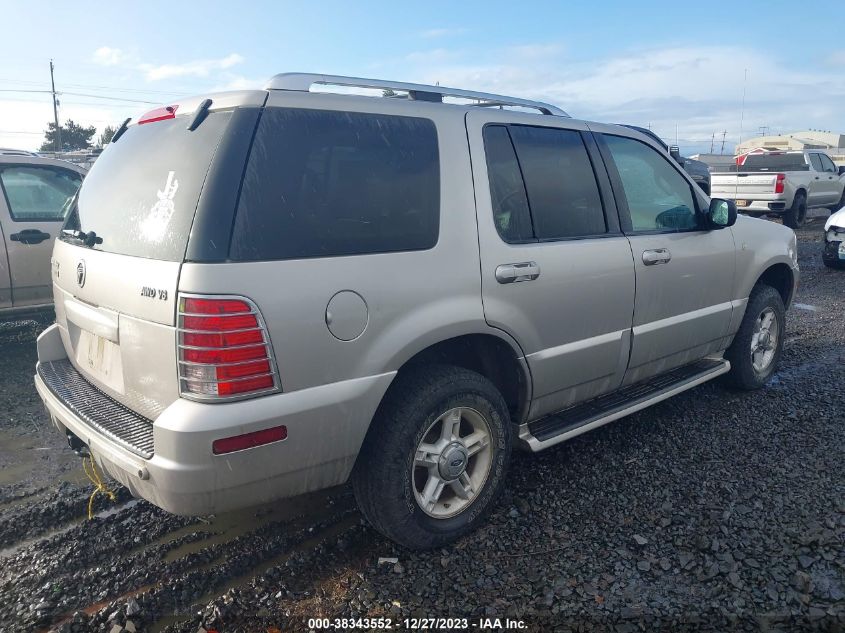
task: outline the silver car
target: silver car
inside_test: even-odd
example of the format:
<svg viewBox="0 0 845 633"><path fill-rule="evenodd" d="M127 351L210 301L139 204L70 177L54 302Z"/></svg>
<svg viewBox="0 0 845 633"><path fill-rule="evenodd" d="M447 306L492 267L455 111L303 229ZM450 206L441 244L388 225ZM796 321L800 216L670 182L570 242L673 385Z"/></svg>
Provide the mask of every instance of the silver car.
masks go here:
<svg viewBox="0 0 845 633"><path fill-rule="evenodd" d="M743 389L759 388L774 372L782 350L786 316L798 278L795 236L787 227L737 216L733 203L708 198L655 141L629 128L581 121L548 104L457 89L322 75L285 74L274 77L263 90L215 94L156 109L121 129L87 176L52 256L57 323L39 337L36 386L59 430L130 491L173 513L215 513L352 481L361 511L376 529L409 548L431 548L467 532L483 520L501 491L513 445L537 452L721 375ZM311 91L315 85L343 87L341 93ZM369 89L376 97L348 93L349 87Z"/></svg>
<svg viewBox="0 0 845 633"><path fill-rule="evenodd" d="M80 186L86 170L66 161L44 158L30 152L0 148L0 319L27 315L50 308L53 301L50 262L54 240L62 226L69 203Z"/></svg>

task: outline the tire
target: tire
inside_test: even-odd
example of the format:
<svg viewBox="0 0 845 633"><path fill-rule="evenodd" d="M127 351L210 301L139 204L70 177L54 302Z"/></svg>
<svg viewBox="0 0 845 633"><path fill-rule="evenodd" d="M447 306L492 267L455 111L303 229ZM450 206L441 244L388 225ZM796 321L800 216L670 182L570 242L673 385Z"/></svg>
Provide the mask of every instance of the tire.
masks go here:
<svg viewBox="0 0 845 633"><path fill-rule="evenodd" d="M807 211L806 198L806 193L800 192L795 194L792 206L784 212L783 219L783 224L794 230L799 228L805 223Z"/></svg>
<svg viewBox="0 0 845 633"><path fill-rule="evenodd" d="M745 390L753 390L761 388L768 380L777 368L782 353L785 330L785 311L783 301L777 290L765 284L757 284L752 291L747 304L745 314L735 337L725 356L731 362L731 370L726 376L727 382L734 387ZM774 324L768 328L769 334L763 341L758 334L761 320L770 315Z"/></svg>
<svg viewBox="0 0 845 633"><path fill-rule="evenodd" d="M369 431L352 476L353 489L361 512L374 528L388 538L405 547L416 550L433 548L454 540L477 527L497 502L505 479L512 443L511 424L507 406L500 393L488 379L473 371L446 365L427 365L408 370L397 378L380 406ZM488 430L488 443L470 456L458 446L469 437L483 438L483 424ZM447 421L450 428L458 428L461 440L446 439ZM430 489L435 494L439 483L447 480L438 496L425 494ZM475 491L467 494L464 485L469 479ZM424 498L437 501L423 510ZM465 469L461 475L456 477L461 458ZM458 488L465 490L466 500L458 496ZM456 425L451 423L459 416L460 420Z"/></svg>

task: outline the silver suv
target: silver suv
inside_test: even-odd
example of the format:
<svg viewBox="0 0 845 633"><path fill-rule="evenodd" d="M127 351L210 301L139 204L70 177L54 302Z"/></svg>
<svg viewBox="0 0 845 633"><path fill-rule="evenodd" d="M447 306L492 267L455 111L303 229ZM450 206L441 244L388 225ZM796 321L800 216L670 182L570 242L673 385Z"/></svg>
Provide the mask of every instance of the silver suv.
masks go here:
<svg viewBox="0 0 845 633"><path fill-rule="evenodd" d="M52 267L57 323L39 336L36 386L59 430L135 494L177 514L212 514L352 481L362 513L381 533L410 548L431 548L465 533L481 522L502 489L512 445L537 452L724 374L739 388L759 388L778 366L785 329L784 315L798 280L795 234L782 226L737 216L733 203L709 199L653 139L625 127L579 121L549 104L441 87L318 75L285 74L274 77L264 90L215 94L154 110L122 129L89 172L54 250ZM344 87L341 93L311 91L316 84ZM349 86L377 92L375 97L350 93Z"/></svg>

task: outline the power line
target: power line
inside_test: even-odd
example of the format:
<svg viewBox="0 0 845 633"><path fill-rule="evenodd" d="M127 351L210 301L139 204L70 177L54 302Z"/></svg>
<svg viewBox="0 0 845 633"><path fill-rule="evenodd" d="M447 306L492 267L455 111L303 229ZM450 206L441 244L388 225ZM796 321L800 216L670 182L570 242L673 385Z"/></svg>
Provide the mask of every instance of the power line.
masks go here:
<svg viewBox="0 0 845 633"><path fill-rule="evenodd" d="M132 103L140 103L145 104L156 105L160 102L126 98L122 97L113 97L102 95L64 91L55 91L55 95L66 95L90 98L125 102ZM0 89L0 92L13 93L26 93L53 94L53 90L30 90L8 89Z"/></svg>
<svg viewBox="0 0 845 633"><path fill-rule="evenodd" d="M107 96L72 92L62 91L58 94L92 98L135 103L158 105L159 102L153 101L141 100Z"/></svg>

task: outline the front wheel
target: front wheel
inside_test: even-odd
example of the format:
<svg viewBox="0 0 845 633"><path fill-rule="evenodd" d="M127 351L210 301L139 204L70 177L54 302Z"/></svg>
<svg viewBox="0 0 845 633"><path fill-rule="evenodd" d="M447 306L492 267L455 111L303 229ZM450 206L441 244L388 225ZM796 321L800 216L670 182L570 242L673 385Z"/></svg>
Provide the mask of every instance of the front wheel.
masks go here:
<svg viewBox="0 0 845 633"><path fill-rule="evenodd" d="M731 369L726 377L729 383L738 388L746 390L759 389L765 384L777 368L782 352L785 333L785 311L783 301L779 293L773 287L761 284L754 287L750 295L743 320L733 342L726 352L726 358L731 362Z"/></svg>
<svg viewBox="0 0 845 633"><path fill-rule="evenodd" d="M399 376L385 398L373 423L353 474L353 487L361 512L377 530L392 540L411 549L429 549L453 540L475 528L493 507L501 491L511 450L511 426L507 407L500 393L489 380L477 373L458 367L435 365L411 369Z"/></svg>

